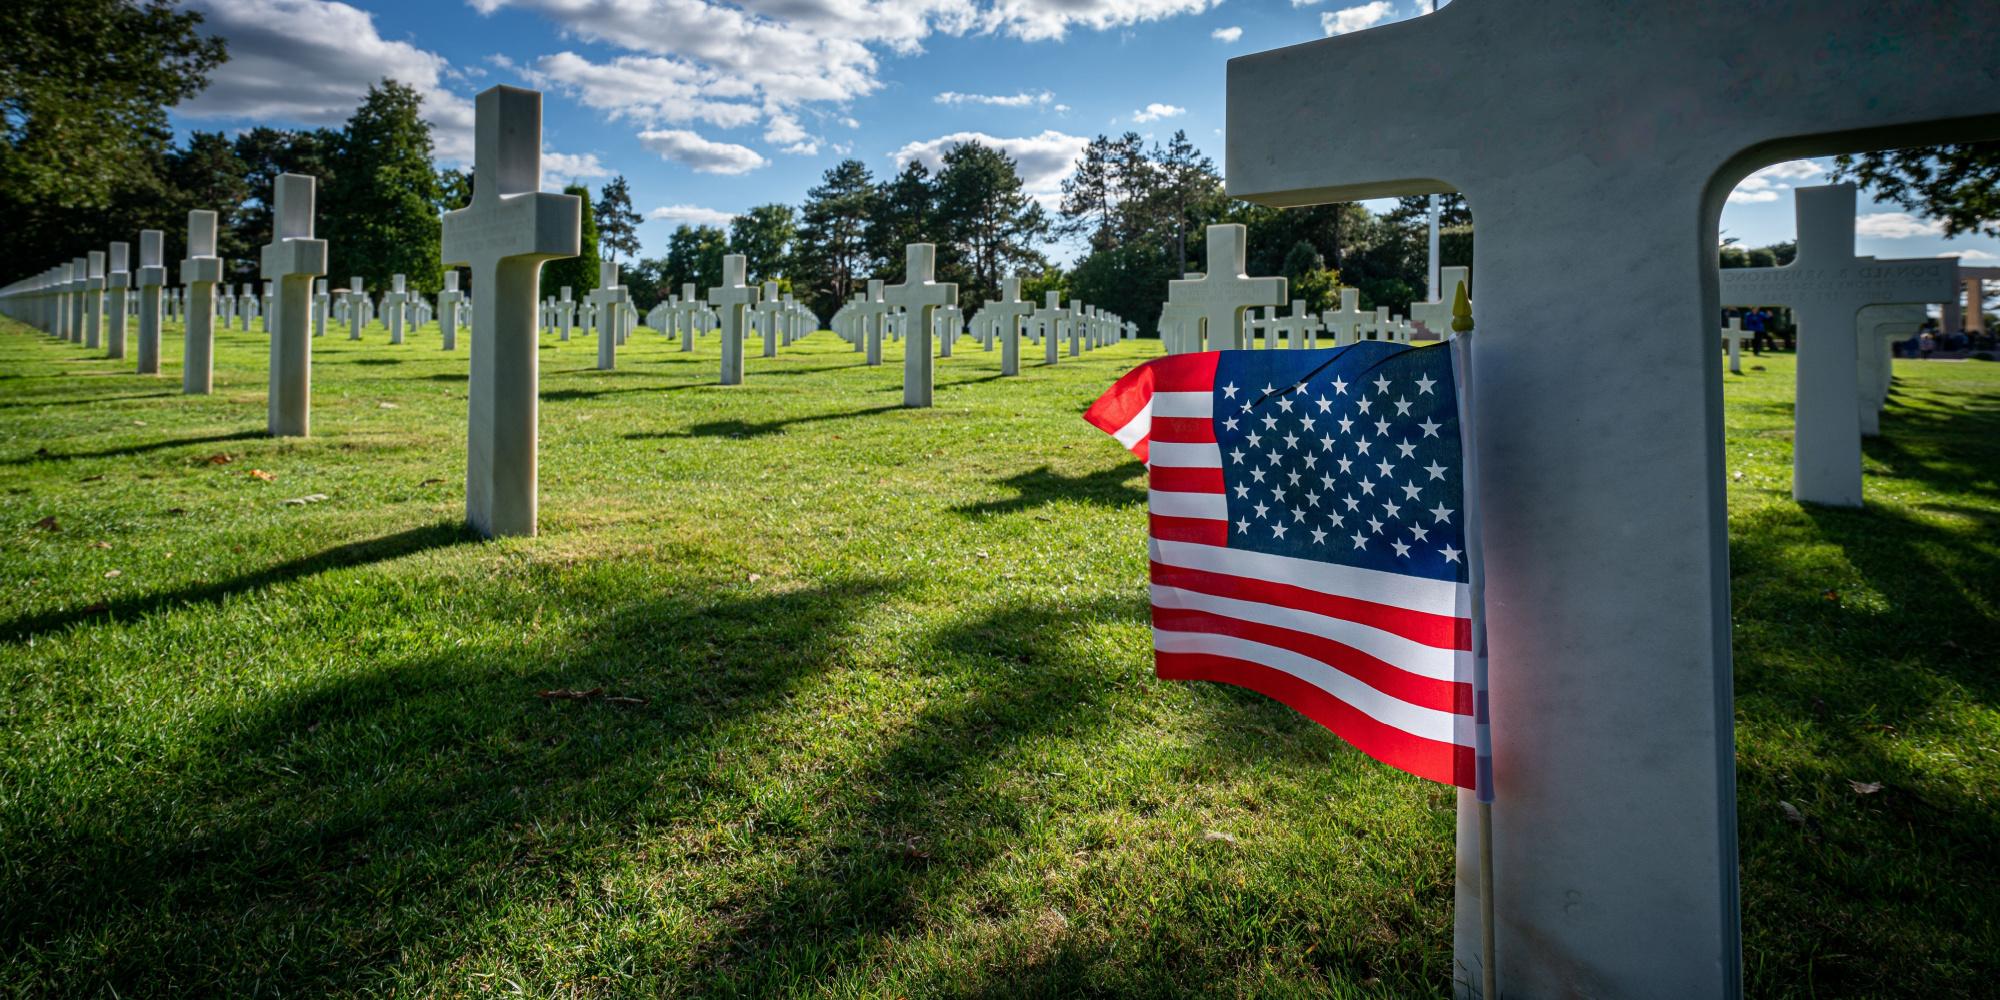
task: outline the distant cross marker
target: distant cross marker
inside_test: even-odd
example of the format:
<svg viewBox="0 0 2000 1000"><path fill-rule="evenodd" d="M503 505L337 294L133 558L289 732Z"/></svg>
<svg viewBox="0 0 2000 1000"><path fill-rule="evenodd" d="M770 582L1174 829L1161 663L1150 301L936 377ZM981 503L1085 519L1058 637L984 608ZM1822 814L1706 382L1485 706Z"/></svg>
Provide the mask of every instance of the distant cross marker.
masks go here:
<svg viewBox="0 0 2000 1000"><path fill-rule="evenodd" d="M162 287L166 281L166 269L163 262L164 232L159 230L143 230L140 235L140 266L138 274L139 302L138 335L136 349L136 372L142 375L158 375L160 371L162 304Z"/></svg>
<svg viewBox="0 0 2000 1000"><path fill-rule="evenodd" d="M459 305L464 296L459 287L460 273L454 268L444 272L444 288L439 295L438 310L442 350L454 351L456 347Z"/></svg>
<svg viewBox="0 0 2000 1000"><path fill-rule="evenodd" d="M1200 278L1170 280L1168 302L1189 307L1195 319L1181 345L1181 351L1192 351L1248 348L1242 321L1246 308L1279 305L1286 300L1286 280L1281 277L1250 278L1246 274L1247 228L1239 223L1207 227L1207 269Z"/></svg>
<svg viewBox="0 0 2000 1000"><path fill-rule="evenodd" d="M206 394L212 390L212 365L217 283L221 281L223 263L217 255L217 212L208 210L192 210L188 213L187 234L187 257L180 262L180 279L186 289L187 307L184 318L183 359L183 394Z"/></svg>
<svg viewBox="0 0 2000 1000"><path fill-rule="evenodd" d="M110 248L107 276L108 300L108 324L106 334L106 357L113 359L125 358L131 275L129 271L129 244L124 242L112 242Z"/></svg>
<svg viewBox="0 0 2000 1000"><path fill-rule="evenodd" d="M1751 335L1742 328L1740 318L1732 317L1725 326L1721 335L1726 345L1730 373L1741 375L1740 342Z"/></svg>
<svg viewBox="0 0 2000 1000"><path fill-rule="evenodd" d="M538 347L536 308L542 263L579 253L581 202L576 196L541 193L541 95L534 91L498 85L477 95L474 194L469 206L444 214L442 264L470 267L477 340L470 351L466 501L468 524L487 537L536 534L538 506Z"/></svg>
<svg viewBox="0 0 2000 1000"><path fill-rule="evenodd" d="M1001 299L986 306L996 324L1001 345L1001 375L1014 376L1019 374L1021 331L1024 319L1034 312L1034 303L1023 301L1020 296L1021 279L1017 276L1004 278Z"/></svg>

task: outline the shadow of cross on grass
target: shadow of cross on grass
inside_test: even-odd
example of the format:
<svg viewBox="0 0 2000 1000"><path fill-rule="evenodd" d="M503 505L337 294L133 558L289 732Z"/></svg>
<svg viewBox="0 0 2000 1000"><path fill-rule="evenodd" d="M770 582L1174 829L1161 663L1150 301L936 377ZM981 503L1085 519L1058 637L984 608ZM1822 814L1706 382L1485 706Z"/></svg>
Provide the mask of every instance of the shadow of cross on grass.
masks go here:
<svg viewBox="0 0 2000 1000"><path fill-rule="evenodd" d="M33 612L0 624L0 643L19 642L93 620L125 621L159 612L193 605L216 604L229 597L332 570L395 559L424 550L474 542L478 540L460 521L441 521L380 537L342 544L312 555L220 581L122 598L108 603L55 611Z"/></svg>
<svg viewBox="0 0 2000 1000"><path fill-rule="evenodd" d="M857 410L834 411L811 415L753 422L734 418L696 424L683 431L631 432L623 436L629 440L714 437L733 438L745 438L765 436L778 433L795 426L821 422L850 419L901 411L904 407L897 405L886 405Z"/></svg>
<svg viewBox="0 0 2000 1000"><path fill-rule="evenodd" d="M731 932L716 938L700 959L699 991L719 996L814 994L830 988L829 981L926 925L966 913L965 897L984 894L974 883L1062 806L1052 804L1033 768L1047 742L1091 742L1117 725L1110 703L1127 678L1094 667L1085 649L1099 623L1137 624L1149 615L1144 597L1135 595L1065 604L1007 603L955 621L929 638L920 653L926 674L945 681L864 767L842 773L810 803L789 803L765 812L758 828L784 843L787 863L771 880L760 880L717 904ZM1047 970L988 968L983 973L1004 980L1046 978Z"/></svg>
<svg viewBox="0 0 2000 1000"><path fill-rule="evenodd" d="M1048 465L996 480L994 485L1015 490L1016 496L963 505L953 508L956 512L969 515L1000 514L1041 507L1049 503L1063 501L1091 503L1111 508L1146 504L1145 466L1133 460L1082 475L1068 475L1056 472Z"/></svg>
<svg viewBox="0 0 2000 1000"><path fill-rule="evenodd" d="M88 451L56 453L43 449L31 454L8 459L0 464L19 465L62 460L125 457L186 446L221 443L243 440L268 438L268 434L261 430L244 430L234 432L206 435L194 437L157 439L146 442Z"/></svg>
<svg viewBox="0 0 2000 1000"><path fill-rule="evenodd" d="M788 705L800 685L844 663L868 606L893 598L900 583L861 577L781 592L749 591L720 578L683 591L621 600L628 579L607 568L572 579L491 583L479 597L518 619L494 622L481 644L357 664L251 705L180 722L187 759L132 781L111 780L81 804L46 795L0 822L0 952L12 957L15 982L38 981L56 995L235 995L394 991L405 973L427 978L493 942L483 936L530 909L595 926L589 887L634 858L629 844L640 829L701 831L755 807L736 759L768 743L761 718ZM530 640L545 606L590 616L582 627L546 644ZM644 704L537 698L537 691L582 688L645 698Z"/></svg>

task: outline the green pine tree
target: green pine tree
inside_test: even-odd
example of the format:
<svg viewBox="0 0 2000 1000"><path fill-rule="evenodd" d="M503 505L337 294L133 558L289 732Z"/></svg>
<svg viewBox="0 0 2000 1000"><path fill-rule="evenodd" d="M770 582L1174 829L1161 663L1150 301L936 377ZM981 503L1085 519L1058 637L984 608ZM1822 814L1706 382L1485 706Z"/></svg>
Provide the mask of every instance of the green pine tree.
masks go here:
<svg viewBox="0 0 2000 1000"><path fill-rule="evenodd" d="M329 246L331 283L341 284L350 276L361 276L372 291L388 288L392 274L405 274L410 290L434 293L442 287L438 177L432 158L431 127L420 115L422 99L412 87L387 79L378 87L372 87L342 133L329 188L318 196L318 207Z"/></svg>
<svg viewBox="0 0 2000 1000"><path fill-rule="evenodd" d="M584 295L598 287L599 271L599 234L588 187L579 184L565 186L564 193L582 198L581 213L581 251L578 256L549 262L543 268L541 284L545 298L551 295L560 295L560 289L566 286L571 288L573 297L580 301Z"/></svg>

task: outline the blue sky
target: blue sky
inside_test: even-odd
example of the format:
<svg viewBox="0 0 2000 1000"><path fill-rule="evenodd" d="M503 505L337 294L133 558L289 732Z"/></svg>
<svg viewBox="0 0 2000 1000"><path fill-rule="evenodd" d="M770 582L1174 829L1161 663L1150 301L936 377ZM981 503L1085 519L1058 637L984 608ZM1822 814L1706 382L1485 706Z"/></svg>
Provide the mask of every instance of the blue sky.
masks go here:
<svg viewBox="0 0 2000 1000"><path fill-rule="evenodd" d="M1029 186L1053 210L1059 185L1080 146L1093 135L1133 130L1162 140L1180 127L1221 166L1226 58L1420 15L1417 0L919 0L356 0L189 0L231 44L233 60L216 73L209 91L174 112L177 127L232 130L252 125L338 125L368 84L390 75L423 91L444 161L463 162L470 156L473 93L500 82L544 90L544 183L600 183L621 172L631 184L646 254L657 254L679 222L717 222L764 201L798 203L827 167L851 155L884 177L912 158L932 163L951 144L973 135L1013 153ZM1763 171L1739 189L1722 221L1726 233L1758 246L1793 235L1790 187L1825 182L1825 162L1796 161ZM1942 240L1935 224L1863 198L1857 250L1886 258L1962 253L1969 264L2000 265L2000 239Z"/></svg>

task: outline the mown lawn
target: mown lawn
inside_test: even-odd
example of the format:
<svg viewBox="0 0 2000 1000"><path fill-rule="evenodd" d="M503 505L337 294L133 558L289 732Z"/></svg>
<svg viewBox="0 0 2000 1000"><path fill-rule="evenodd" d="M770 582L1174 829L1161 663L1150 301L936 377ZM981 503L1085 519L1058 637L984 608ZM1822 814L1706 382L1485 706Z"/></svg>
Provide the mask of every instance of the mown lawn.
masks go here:
<svg viewBox="0 0 2000 1000"><path fill-rule="evenodd" d="M541 537L483 544L461 533L466 354L440 352L434 326L392 349L378 328L356 345L339 330L316 342L314 438L263 439L265 337L224 334L213 397L179 396L177 328L159 379L0 322L0 990L22 995L310 995L364 993L713 996L1440 995L1450 988L1452 794L1369 761L1309 723L1247 691L1150 679L1142 468L1077 416L1107 383L1158 345L1121 346L1008 380L970 340L939 367L936 409L900 410L900 352L872 370L829 333L750 364L747 386L716 388L714 337L689 356L641 330L612 374L593 371L590 341L544 342ZM2000 971L1997 656L2000 652L2000 371L1984 364L1908 364L1870 460L1868 511L1803 510L1788 499L1790 358L1768 358L1729 385L1747 975L1757 995L1961 995L1982 992Z"/></svg>

